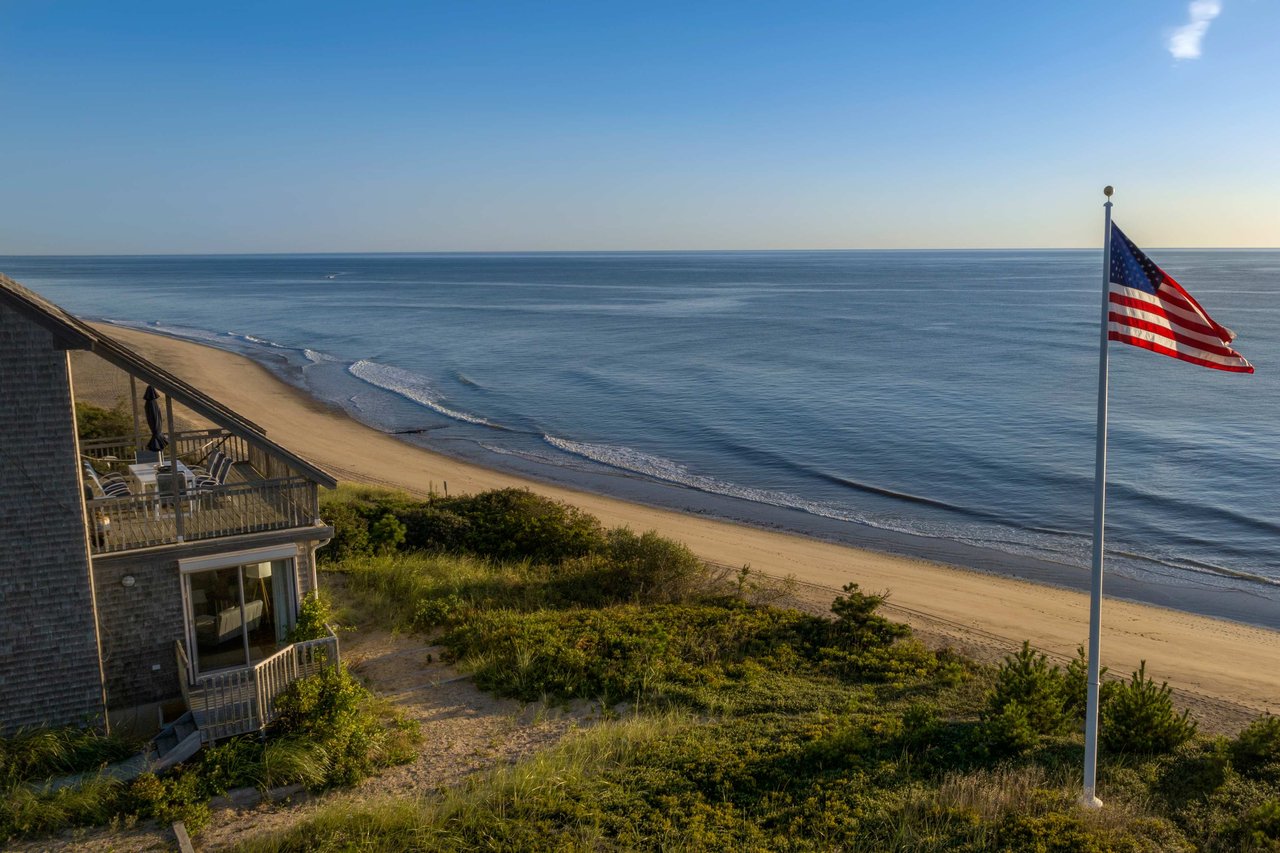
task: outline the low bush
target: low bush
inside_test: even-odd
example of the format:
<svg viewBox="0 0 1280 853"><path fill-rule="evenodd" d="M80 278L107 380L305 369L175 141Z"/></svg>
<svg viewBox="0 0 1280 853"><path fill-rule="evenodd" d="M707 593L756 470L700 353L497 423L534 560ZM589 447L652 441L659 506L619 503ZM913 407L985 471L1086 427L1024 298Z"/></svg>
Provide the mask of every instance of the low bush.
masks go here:
<svg viewBox="0 0 1280 853"><path fill-rule="evenodd" d="M336 619L331 601L327 595L320 591L315 591L302 599L297 619L287 635L287 642L296 643L328 637L331 628L336 627Z"/></svg>
<svg viewBox="0 0 1280 853"><path fill-rule="evenodd" d="M433 506L467 520L466 534L461 546L474 553L498 559L527 559L535 562L556 563L604 550L606 542L603 528L595 517L575 507L537 495L528 490L511 488L434 501Z"/></svg>
<svg viewBox="0 0 1280 853"><path fill-rule="evenodd" d="M561 502L546 498L524 489L505 489L452 498L434 497L420 501L400 493L347 488L325 501L321 514L335 530L331 544L321 554L325 562L339 562L355 557L392 553L400 547L429 551L462 551L500 560L527 560L551 564L608 550L605 533L596 517Z"/></svg>
<svg viewBox="0 0 1280 853"><path fill-rule="evenodd" d="M651 531L638 535L625 527L610 530L606 537L606 552L607 567L602 573L612 595L622 601L665 604L687 601L697 593L706 591L706 566L687 546Z"/></svg>
<svg viewBox="0 0 1280 853"><path fill-rule="evenodd" d="M305 756L291 747L288 755L281 746L270 759L276 767L266 769L278 778L290 762L306 777L290 781L307 781L313 787L353 784L381 768L409 760L417 737L417 727L379 703L343 666L328 666L322 672L293 682L276 700L277 718L272 727L272 734L309 743L316 751Z"/></svg>
<svg viewBox="0 0 1280 853"><path fill-rule="evenodd" d="M1049 735L1062 733L1070 724L1064 678L1060 667L1049 665L1045 655L1031 648L1026 640L1017 653L1007 656L997 672L995 686L988 698L987 718L996 722L996 728L1011 735L1008 746L1022 744L1024 749L1034 745L1035 737L1028 739L1028 735Z"/></svg>
<svg viewBox="0 0 1280 853"><path fill-rule="evenodd" d="M1280 717L1268 715L1258 718L1233 739L1228 748L1232 763L1237 770L1245 776L1280 783Z"/></svg>
<svg viewBox="0 0 1280 853"><path fill-rule="evenodd" d="M740 674L729 669L749 657L758 661L767 658L806 617L793 611L710 605L621 605L602 609L522 612L506 610L478 612L441 640L484 689L529 701L543 697L601 699L607 703L657 699L672 685L720 686Z"/></svg>
<svg viewBox="0 0 1280 853"><path fill-rule="evenodd" d="M81 441L132 436L135 427L132 413L126 410L123 403L109 409L86 402L76 401L75 406L77 433Z"/></svg>
<svg viewBox="0 0 1280 853"><path fill-rule="evenodd" d="M1171 690L1165 682L1158 686L1145 674L1145 660L1129 681L1118 685L1106 703L1101 706L1100 739L1104 747L1112 751L1151 754L1167 752L1187 741L1195 734L1196 724L1184 710L1180 716L1173 707Z"/></svg>

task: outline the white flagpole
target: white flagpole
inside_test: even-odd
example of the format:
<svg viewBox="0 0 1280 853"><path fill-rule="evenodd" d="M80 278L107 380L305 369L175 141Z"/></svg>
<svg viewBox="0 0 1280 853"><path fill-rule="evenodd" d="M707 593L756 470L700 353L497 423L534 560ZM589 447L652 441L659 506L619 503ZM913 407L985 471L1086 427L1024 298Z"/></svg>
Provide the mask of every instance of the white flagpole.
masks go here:
<svg viewBox="0 0 1280 853"><path fill-rule="evenodd" d="M1084 772L1082 803L1090 808L1100 808L1103 802L1095 795L1100 682L1100 631L1103 570L1108 389L1108 326L1109 308L1112 187L1108 186L1103 190L1107 200L1104 206L1105 218L1099 362L1095 464L1094 523L1090 609L1090 630L1088 656Z"/></svg>

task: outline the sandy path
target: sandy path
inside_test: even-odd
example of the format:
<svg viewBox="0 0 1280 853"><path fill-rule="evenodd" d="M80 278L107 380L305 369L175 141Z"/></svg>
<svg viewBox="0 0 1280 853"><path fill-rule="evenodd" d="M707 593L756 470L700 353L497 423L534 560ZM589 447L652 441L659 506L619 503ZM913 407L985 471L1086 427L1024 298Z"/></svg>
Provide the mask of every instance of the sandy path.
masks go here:
<svg viewBox="0 0 1280 853"><path fill-rule="evenodd" d="M597 515L607 525L627 525L637 530L653 529L683 542L705 559L779 576L791 575L810 586L812 596L829 596L850 580L872 590L890 590L895 611L909 622L965 644L1012 649L1024 639L1056 655L1071 656L1087 636L1088 597L1081 593L692 516L534 482L457 461L406 444L368 427L288 386L249 359L220 350L137 331L112 327L104 330L267 429L272 437L344 480L393 486L421 493L446 481L452 494L516 485L571 503ZM1133 670L1145 658L1153 675L1210 701L1280 713L1280 632L1110 599L1104 607L1103 664L1122 674Z"/></svg>

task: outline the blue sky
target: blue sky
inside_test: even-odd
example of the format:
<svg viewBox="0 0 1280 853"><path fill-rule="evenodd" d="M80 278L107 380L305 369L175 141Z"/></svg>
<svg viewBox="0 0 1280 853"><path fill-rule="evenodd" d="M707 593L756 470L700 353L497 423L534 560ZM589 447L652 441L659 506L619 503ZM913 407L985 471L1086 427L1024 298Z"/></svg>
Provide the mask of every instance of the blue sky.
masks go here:
<svg viewBox="0 0 1280 853"><path fill-rule="evenodd" d="M1141 246L1280 246L1280 51L1280 4L1259 0L1032 3L468 3L120 3L0 1L0 154L4 160L0 253L76 253L1094 246L1101 240L1101 186L1116 184L1116 218Z"/></svg>

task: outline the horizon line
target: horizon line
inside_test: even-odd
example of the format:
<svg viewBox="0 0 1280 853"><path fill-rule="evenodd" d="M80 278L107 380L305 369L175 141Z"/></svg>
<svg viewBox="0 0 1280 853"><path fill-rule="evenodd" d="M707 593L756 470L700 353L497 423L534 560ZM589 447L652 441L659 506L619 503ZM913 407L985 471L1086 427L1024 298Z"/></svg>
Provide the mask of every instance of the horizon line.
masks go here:
<svg viewBox="0 0 1280 853"><path fill-rule="evenodd" d="M1101 251L1102 247L1061 246L1038 246L1034 247L930 247L776 248L756 249L734 248L666 249L480 249L352 251L286 251L146 252L65 253L45 252L23 253L0 253L0 258L147 258L155 257L334 256L482 255L648 254L743 253L850 252L938 252ZM1150 246L1149 251L1280 251L1280 246L1252 246L1232 247L1210 246Z"/></svg>

